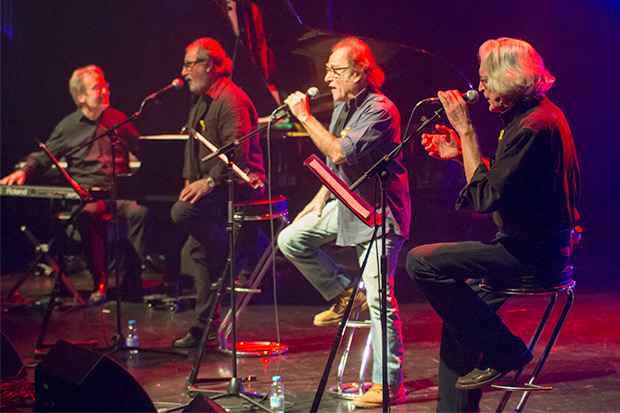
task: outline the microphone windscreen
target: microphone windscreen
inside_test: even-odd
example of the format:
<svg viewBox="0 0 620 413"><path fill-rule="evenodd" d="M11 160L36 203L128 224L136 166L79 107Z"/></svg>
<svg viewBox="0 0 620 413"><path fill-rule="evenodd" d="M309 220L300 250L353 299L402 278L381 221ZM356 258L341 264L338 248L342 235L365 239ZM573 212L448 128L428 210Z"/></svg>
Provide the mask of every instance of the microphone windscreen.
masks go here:
<svg viewBox="0 0 620 413"><path fill-rule="evenodd" d="M173 85L175 89L178 89L182 87L184 83L183 82L180 78L177 78L172 81L172 85Z"/></svg>
<svg viewBox="0 0 620 413"><path fill-rule="evenodd" d="M306 93L308 97L312 98L310 99L317 97L319 94L319 89L316 87L310 87L307 91Z"/></svg>
<svg viewBox="0 0 620 413"><path fill-rule="evenodd" d="M475 104L479 99L479 95L478 91L471 89L470 89L463 95L465 100L470 103L473 104Z"/></svg>

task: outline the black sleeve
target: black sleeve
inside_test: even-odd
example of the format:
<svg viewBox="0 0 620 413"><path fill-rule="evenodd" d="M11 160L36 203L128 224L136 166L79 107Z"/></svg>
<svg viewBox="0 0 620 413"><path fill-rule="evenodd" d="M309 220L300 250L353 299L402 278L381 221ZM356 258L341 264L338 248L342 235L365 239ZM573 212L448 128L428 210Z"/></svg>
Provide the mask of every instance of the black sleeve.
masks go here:
<svg viewBox="0 0 620 413"><path fill-rule="evenodd" d="M495 211L503 199L511 199L514 193L522 191L535 180L536 166L546 151L541 146L547 141L539 134L530 129L521 129L516 135L499 143L495 160L488 169L484 164L479 165L470 182L460 192L456 205L457 209L470 205L478 212L487 213Z"/></svg>

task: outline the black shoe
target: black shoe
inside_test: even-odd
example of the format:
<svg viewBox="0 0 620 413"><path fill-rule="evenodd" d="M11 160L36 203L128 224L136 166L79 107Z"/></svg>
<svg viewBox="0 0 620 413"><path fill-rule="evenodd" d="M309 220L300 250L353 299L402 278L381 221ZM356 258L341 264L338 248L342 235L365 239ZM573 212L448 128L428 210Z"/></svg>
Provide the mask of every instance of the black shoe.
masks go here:
<svg viewBox="0 0 620 413"><path fill-rule="evenodd" d="M173 342L173 346L179 348L188 348L197 346L202 337L203 330L195 327L193 327L181 338L175 339ZM211 331L208 338L208 341L213 341L217 340L218 336L216 331Z"/></svg>
<svg viewBox="0 0 620 413"><path fill-rule="evenodd" d="M129 287L122 284L120 291L121 302L136 303L143 303L143 291L141 287L135 286ZM107 293L108 299L113 300L117 300L118 296L118 288L114 287L109 288Z"/></svg>
<svg viewBox="0 0 620 413"><path fill-rule="evenodd" d="M466 390L472 390L481 388L492 384L498 381L509 372L513 370L519 370L531 361L533 357L531 353L528 351L523 354L518 364L513 368L501 370L489 367L483 369L477 368L464 376L459 377L455 385L456 388Z"/></svg>
<svg viewBox="0 0 620 413"><path fill-rule="evenodd" d="M480 369L476 368L466 375L458 378L455 387L459 389L470 390L478 389L496 382L502 378L509 371L501 371L492 368Z"/></svg>

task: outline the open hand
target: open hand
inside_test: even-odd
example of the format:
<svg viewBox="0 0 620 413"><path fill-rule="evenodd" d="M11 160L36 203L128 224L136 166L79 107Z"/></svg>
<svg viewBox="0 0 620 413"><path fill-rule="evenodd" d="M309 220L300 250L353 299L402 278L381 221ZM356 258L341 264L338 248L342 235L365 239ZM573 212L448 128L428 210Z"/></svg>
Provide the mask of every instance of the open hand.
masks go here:
<svg viewBox="0 0 620 413"><path fill-rule="evenodd" d="M9 175L8 175L0 180L0 184L5 185L23 185L26 179L26 174L22 170L18 170Z"/></svg>
<svg viewBox="0 0 620 413"><path fill-rule="evenodd" d="M430 156L439 159L460 161L462 153L461 148L461 141L457 134L454 130L443 125L436 124L435 128L441 133L426 133L422 134L422 139L421 143Z"/></svg>

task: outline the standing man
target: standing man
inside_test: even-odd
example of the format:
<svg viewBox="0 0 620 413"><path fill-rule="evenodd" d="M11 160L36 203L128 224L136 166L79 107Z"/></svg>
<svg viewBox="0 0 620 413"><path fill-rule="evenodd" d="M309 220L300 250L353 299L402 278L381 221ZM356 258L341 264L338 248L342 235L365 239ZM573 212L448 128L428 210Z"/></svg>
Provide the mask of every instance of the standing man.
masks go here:
<svg viewBox="0 0 620 413"><path fill-rule="evenodd" d="M377 65L369 47L358 38L346 38L335 45L327 63L325 79L331 91L335 106L329 131L310 113L307 95L298 91L285 100L291 111L305 127L317 148L326 156L329 167L350 186L371 166L400 143L400 115L393 103L378 90L384 80L384 74ZM383 405L382 350L379 289L380 269L378 261L381 239L371 242L373 229L367 226L340 201L334 198L324 185L311 201L278 237L278 244L281 251L325 298L334 301L332 308L314 316L314 324L319 326L339 324L352 294L353 280L343 270L340 265L325 254L320 248L334 240L338 246L355 246L361 265L370 249L369 259L362 274L370 311L373 354L373 386L365 394L354 399L353 404L358 407L377 407ZM388 267L387 308L388 377L391 403L403 403L406 399L402 370L403 350L401 323L393 290L393 280L399 251L409 233L410 219L410 204L407 172L400 163L400 156L389 164L389 176L387 184L387 245ZM365 183L355 191L373 206L375 198L373 184ZM355 308L362 308L364 297L361 292L356 298Z"/></svg>
<svg viewBox="0 0 620 413"><path fill-rule="evenodd" d="M228 236L226 231L228 192L226 182L228 175L228 166L216 157L202 163L202 158L212 152L197 140L190 138L187 143L183 173L185 186L171 212L172 219L189 237L190 256L193 262L197 296L194 322L189 331L181 338L174 340L173 345L180 348L197 346L208 321L213 285L222 274L228 255ZM197 131L219 149L257 129L258 117L255 108L247 95L229 79L234 65L218 42L209 38L200 38L187 46L183 66L182 73L193 96L193 102L186 127ZM236 147L233 160L238 167L264 182L263 158L257 134ZM259 190L254 191L249 185L235 177L235 201L240 202L261 194ZM218 328L218 319L213 328Z"/></svg>
<svg viewBox="0 0 620 413"><path fill-rule="evenodd" d="M441 125L436 127L442 134L424 134L422 143L432 157L458 161L463 165L467 181L457 200L457 209L471 205L478 213L492 213L499 230L492 242L465 242L425 245L414 248L408 255L407 269L444 322L440 352L438 412L478 412L482 387L492 384L511 370L518 370L531 360L532 356L522 339L512 334L495 312L506 298L481 293L477 286L481 278L495 285L521 285L523 276L533 276L538 283L545 285L557 285L562 282L561 274L571 254L571 228L579 216L576 208L579 195L579 172L574 142L563 112L545 96L555 80L545 68L542 59L529 43L517 39L501 38L487 41L479 48L480 74L479 90L489 102L489 111L498 113L504 123L494 161L489 162L481 157L475 131L470 120L466 103L458 91L439 92L438 96L454 130Z"/></svg>
<svg viewBox="0 0 620 413"><path fill-rule="evenodd" d="M56 126L46 144L47 149L58 159L65 157L68 165L67 171L74 180L86 188L98 187L108 191L112 186L112 146L108 135L66 157L67 153L76 147L85 144L127 118L123 113L110 107L110 91L102 70L94 64L74 70L69 82L69 91L77 107L76 111L66 117ZM124 269L120 291L122 300L142 301L141 268L144 257L144 230L146 209L134 201L117 200L118 218L125 221L131 246L123 249L125 254ZM80 216L80 231L85 238L90 241L90 246L87 250L87 260L96 290L91 295L91 303L96 304L105 301L107 289L106 272L106 263L104 249L109 224L103 220L103 214L109 211L109 203L103 199L86 203ZM118 131L118 143L114 146L116 163L115 168L116 173L129 173L129 151L137 154L139 138L138 133L132 124L125 124ZM0 180L0 184L21 185L28 179L44 173L52 166L53 162L43 151L29 155L23 169L17 171Z"/></svg>

